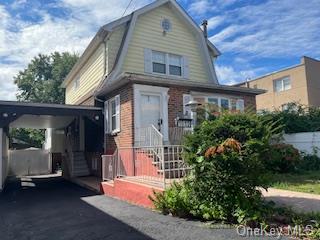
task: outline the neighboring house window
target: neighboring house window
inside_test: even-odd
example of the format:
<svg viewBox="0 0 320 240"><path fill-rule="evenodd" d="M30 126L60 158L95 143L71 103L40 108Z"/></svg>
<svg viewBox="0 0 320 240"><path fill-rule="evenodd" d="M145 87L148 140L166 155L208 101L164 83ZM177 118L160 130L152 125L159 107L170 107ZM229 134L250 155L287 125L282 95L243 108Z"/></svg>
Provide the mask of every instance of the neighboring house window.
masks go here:
<svg viewBox="0 0 320 240"><path fill-rule="evenodd" d="M284 111L288 110L289 106L288 104L282 104L281 106L281 110Z"/></svg>
<svg viewBox="0 0 320 240"><path fill-rule="evenodd" d="M285 77L280 79L274 80L274 88L275 92L279 92L291 89L291 81L290 77Z"/></svg>
<svg viewBox="0 0 320 240"><path fill-rule="evenodd" d="M113 98L112 98L105 102L105 120L106 132L109 133L115 133L120 132L120 95L118 95Z"/></svg>
<svg viewBox="0 0 320 240"><path fill-rule="evenodd" d="M157 51L156 51L149 49L144 49L145 71L147 73L152 73L178 77L189 78L189 61L187 57L174 54Z"/></svg>
<svg viewBox="0 0 320 240"><path fill-rule="evenodd" d="M182 57L177 55L169 54L169 74L171 75L182 76Z"/></svg>
<svg viewBox="0 0 320 240"><path fill-rule="evenodd" d="M221 99L221 106L220 104L221 109L226 110L228 110L230 107L229 103L229 99L223 99L225 98Z"/></svg>
<svg viewBox="0 0 320 240"><path fill-rule="evenodd" d="M166 74L166 54L161 52L156 51L152 51L152 58L153 72L155 73Z"/></svg>
<svg viewBox="0 0 320 240"><path fill-rule="evenodd" d="M77 90L80 86L80 77L79 76L75 78L73 82L73 90Z"/></svg>

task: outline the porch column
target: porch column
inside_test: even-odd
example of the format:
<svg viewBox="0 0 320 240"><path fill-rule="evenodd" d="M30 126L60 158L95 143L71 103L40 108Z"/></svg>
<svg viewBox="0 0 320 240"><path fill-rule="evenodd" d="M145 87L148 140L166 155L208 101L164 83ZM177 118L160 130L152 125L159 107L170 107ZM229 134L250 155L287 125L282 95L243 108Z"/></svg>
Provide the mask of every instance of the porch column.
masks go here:
<svg viewBox="0 0 320 240"><path fill-rule="evenodd" d="M3 141L2 143L3 139L3 128L0 128L0 192L2 191L3 187L4 180L3 173Z"/></svg>
<svg viewBox="0 0 320 240"><path fill-rule="evenodd" d="M80 117L79 124L79 139L80 137L79 146L79 150L81 151L85 151L85 123L83 117Z"/></svg>

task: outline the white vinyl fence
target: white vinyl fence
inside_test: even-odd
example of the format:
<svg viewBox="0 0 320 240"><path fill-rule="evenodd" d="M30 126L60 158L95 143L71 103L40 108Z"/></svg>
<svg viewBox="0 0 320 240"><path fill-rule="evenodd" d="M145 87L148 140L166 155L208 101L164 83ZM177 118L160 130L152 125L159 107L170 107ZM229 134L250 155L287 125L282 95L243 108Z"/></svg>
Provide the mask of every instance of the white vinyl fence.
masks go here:
<svg viewBox="0 0 320 240"><path fill-rule="evenodd" d="M36 175L51 174L51 162L50 155L48 151L39 149L33 150L26 149L28 150L9 150L9 175L14 176L21 176Z"/></svg>
<svg viewBox="0 0 320 240"><path fill-rule="evenodd" d="M308 153L312 154L313 153L313 149L317 149L318 151L318 155L320 158L320 132L307 132L303 133L285 134L284 135L284 142L292 145L299 150Z"/></svg>

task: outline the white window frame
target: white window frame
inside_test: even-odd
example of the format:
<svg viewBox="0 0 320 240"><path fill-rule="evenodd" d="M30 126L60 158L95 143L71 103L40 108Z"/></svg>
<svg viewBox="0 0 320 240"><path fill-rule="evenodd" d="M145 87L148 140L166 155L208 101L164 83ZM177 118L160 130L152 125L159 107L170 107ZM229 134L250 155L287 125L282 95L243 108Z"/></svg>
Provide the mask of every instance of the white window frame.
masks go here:
<svg viewBox="0 0 320 240"><path fill-rule="evenodd" d="M155 50L151 50L152 55L151 58L152 69L151 69L153 74L157 74L161 75L177 77L178 78L182 78L184 75L183 58L183 56L176 54L163 52ZM163 73L155 72L153 68L153 63L158 63L153 61L153 54L155 53L160 53L164 54L165 58L165 73ZM170 56L175 56L180 58L181 75L170 74ZM176 65L171 65L174 66Z"/></svg>
<svg viewBox="0 0 320 240"><path fill-rule="evenodd" d="M236 99L236 111L243 112L245 111L244 99L238 96L233 96L219 95L203 94L195 93L191 93L191 99L193 100L196 98L203 98L205 99L205 103L209 103L209 98L213 98L218 99L218 106L220 110L222 109L221 106L221 100L224 99L228 100L228 109L231 110L232 110L232 102L231 104L232 99Z"/></svg>
<svg viewBox="0 0 320 240"><path fill-rule="evenodd" d="M284 76L286 77L279 78L274 80L274 84L273 82L274 88L274 92L281 92L289 90L292 88L291 80L290 76ZM285 89L285 81L287 81L288 79L290 86L289 84L289 88ZM281 89L278 90L276 87L276 85L279 81L281 84Z"/></svg>
<svg viewBox="0 0 320 240"><path fill-rule="evenodd" d="M80 85L80 76L77 76L73 81L73 90L75 90L79 89Z"/></svg>
<svg viewBox="0 0 320 240"><path fill-rule="evenodd" d="M121 116L120 112L121 106L120 99L120 95L116 95L115 97L111 98L105 102L105 132L109 134L115 134L120 132L120 121ZM112 102L116 103L115 104L115 112L116 113L112 114ZM115 127L114 129L112 128L113 124L112 125L113 116L115 120Z"/></svg>

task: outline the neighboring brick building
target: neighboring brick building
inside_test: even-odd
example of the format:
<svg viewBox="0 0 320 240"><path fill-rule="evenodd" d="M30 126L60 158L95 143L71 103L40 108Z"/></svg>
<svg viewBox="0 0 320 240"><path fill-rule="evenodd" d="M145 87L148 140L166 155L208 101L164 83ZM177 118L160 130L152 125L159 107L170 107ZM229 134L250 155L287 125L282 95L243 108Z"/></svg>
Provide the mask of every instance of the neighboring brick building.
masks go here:
<svg viewBox="0 0 320 240"><path fill-rule="evenodd" d="M258 95L256 99L257 110L277 110L286 109L288 103L294 102L309 106L320 106L320 61L305 56L301 58L301 63L295 66L290 67L271 73L265 75L252 80L235 85L235 86L246 87L253 89L257 88L266 90L266 93Z"/></svg>

